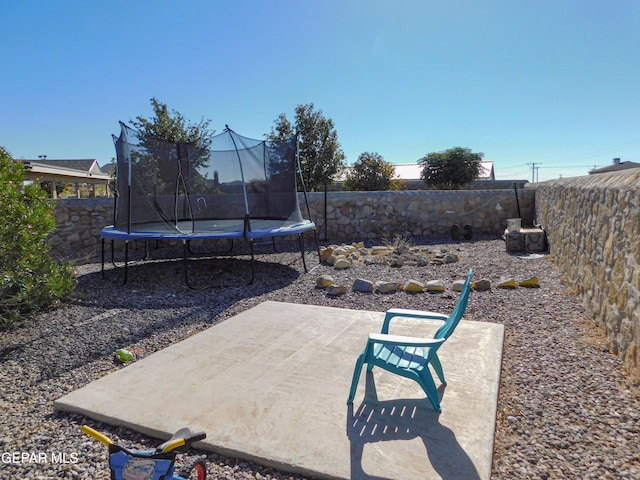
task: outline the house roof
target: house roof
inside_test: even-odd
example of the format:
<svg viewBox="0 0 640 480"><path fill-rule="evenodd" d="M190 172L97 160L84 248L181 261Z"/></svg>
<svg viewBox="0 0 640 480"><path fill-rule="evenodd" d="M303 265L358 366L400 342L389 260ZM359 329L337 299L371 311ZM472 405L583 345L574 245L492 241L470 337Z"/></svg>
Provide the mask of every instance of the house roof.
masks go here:
<svg viewBox="0 0 640 480"><path fill-rule="evenodd" d="M110 175L101 172L100 168L95 160L16 160L24 164L25 174L25 178L30 179L39 178L43 180L49 180L88 183L108 183L111 179ZM72 165L75 167L68 167Z"/></svg>
<svg viewBox="0 0 640 480"><path fill-rule="evenodd" d="M101 168L95 159L54 159L50 160L42 159L36 160L20 160L23 162L35 163L60 168L71 169L95 173L101 173Z"/></svg>
<svg viewBox="0 0 640 480"><path fill-rule="evenodd" d="M624 161L626 162L615 163L611 165L589 171L589 174L595 174L611 172L629 169L636 168L640 168L640 163L633 162L629 161Z"/></svg>

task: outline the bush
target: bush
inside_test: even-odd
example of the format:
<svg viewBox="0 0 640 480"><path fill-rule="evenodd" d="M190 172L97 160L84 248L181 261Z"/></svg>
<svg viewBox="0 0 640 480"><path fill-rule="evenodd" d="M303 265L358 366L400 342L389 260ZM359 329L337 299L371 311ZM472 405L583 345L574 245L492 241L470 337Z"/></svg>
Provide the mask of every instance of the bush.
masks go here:
<svg viewBox="0 0 640 480"><path fill-rule="evenodd" d="M359 191L384 191L392 189L392 184L395 171L395 167L390 163L385 161L382 156L377 153L364 152L360 155L348 174L343 186L344 190ZM393 186L398 187L401 185L396 182Z"/></svg>
<svg viewBox="0 0 640 480"><path fill-rule="evenodd" d="M14 161L6 151L0 147L0 202L3 218L0 224L0 330L4 330L28 317L37 313L70 294L76 286L72 264L59 264L49 254L48 236L56 226L53 210L53 205L49 203L47 193L36 184L23 186L24 174L22 164Z"/></svg>

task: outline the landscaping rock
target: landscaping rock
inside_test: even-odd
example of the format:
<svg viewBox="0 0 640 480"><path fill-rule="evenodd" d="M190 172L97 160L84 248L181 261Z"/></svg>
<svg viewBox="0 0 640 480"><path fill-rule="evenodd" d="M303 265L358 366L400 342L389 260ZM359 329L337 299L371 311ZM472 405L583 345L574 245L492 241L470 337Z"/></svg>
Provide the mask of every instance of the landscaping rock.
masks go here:
<svg viewBox="0 0 640 480"><path fill-rule="evenodd" d="M350 268L352 265L351 261L347 258L343 256L338 256L333 264L334 268L338 270Z"/></svg>
<svg viewBox="0 0 640 480"><path fill-rule="evenodd" d="M419 293L423 292L425 288L424 284L418 281L414 280L409 280L404 284L402 288L405 292L412 293Z"/></svg>
<svg viewBox="0 0 640 480"><path fill-rule="evenodd" d="M324 274L316 278L316 286L319 288L324 289L334 284L334 280L332 276Z"/></svg>
<svg viewBox="0 0 640 480"><path fill-rule="evenodd" d="M485 279L481 279L477 281L472 283L472 288L477 291L486 291L491 289L491 284L489 280Z"/></svg>
<svg viewBox="0 0 640 480"><path fill-rule="evenodd" d="M356 292L369 293L374 291L374 285L371 281L364 279L360 278L356 278L352 286L352 291Z"/></svg>
<svg viewBox="0 0 640 480"><path fill-rule="evenodd" d="M396 282L377 281L374 286L375 290L376 291L380 293L395 293L397 290L398 286Z"/></svg>
<svg viewBox="0 0 640 480"><path fill-rule="evenodd" d="M463 290L465 282L465 280L455 280L451 288L453 291L460 292Z"/></svg>
<svg viewBox="0 0 640 480"><path fill-rule="evenodd" d="M322 262L327 262L329 257L333 254L333 249L330 247L321 247L320 250L320 258Z"/></svg>
<svg viewBox="0 0 640 480"><path fill-rule="evenodd" d="M441 280L433 280L426 282L425 287L426 290L430 292L441 292L445 290L445 285L443 281Z"/></svg>
<svg viewBox="0 0 640 480"><path fill-rule="evenodd" d="M391 250L388 247L384 246L373 246L370 251L370 254L374 256L378 256L385 255L389 254Z"/></svg>
<svg viewBox="0 0 640 480"><path fill-rule="evenodd" d="M345 286L330 285L326 290L327 295L333 296L337 296L345 294L348 292L348 288Z"/></svg>
<svg viewBox="0 0 640 480"><path fill-rule="evenodd" d="M539 280L537 276L533 276L523 280L518 283L519 286L524 287L530 288L534 288L539 286Z"/></svg>
<svg viewBox="0 0 640 480"><path fill-rule="evenodd" d="M497 286L497 287L502 288L515 288L517 287L516 280L513 278L503 277L498 281Z"/></svg>
<svg viewBox="0 0 640 480"><path fill-rule="evenodd" d="M402 267L404 265L404 261L403 257L395 256L389 259L389 266L396 268Z"/></svg>

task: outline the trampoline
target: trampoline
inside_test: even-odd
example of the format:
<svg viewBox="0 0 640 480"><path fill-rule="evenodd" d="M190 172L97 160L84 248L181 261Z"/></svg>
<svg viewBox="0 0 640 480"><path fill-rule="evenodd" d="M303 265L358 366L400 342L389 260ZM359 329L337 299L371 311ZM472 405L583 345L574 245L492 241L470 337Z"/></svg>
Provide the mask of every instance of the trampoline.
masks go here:
<svg viewBox="0 0 640 480"><path fill-rule="evenodd" d="M319 255L319 247L315 224L311 221L305 188L300 173L297 136L277 141L257 140L239 135L227 126L221 134L213 136L207 144L174 143L145 135L120 122L121 131L119 136L113 136L117 156L116 189L113 224L102 228L102 275L105 267L105 240L110 240L112 260L114 264L114 241L125 241L124 280L126 284L129 259L129 243L138 240L172 240L182 242L183 248L185 282L189 285L187 263L190 241L195 240L243 240L249 242L251 255L251 284L255 278L254 240L287 236L298 236L304 270L307 271L303 234L312 230ZM303 218L298 199L298 176L307 212L308 219Z"/></svg>

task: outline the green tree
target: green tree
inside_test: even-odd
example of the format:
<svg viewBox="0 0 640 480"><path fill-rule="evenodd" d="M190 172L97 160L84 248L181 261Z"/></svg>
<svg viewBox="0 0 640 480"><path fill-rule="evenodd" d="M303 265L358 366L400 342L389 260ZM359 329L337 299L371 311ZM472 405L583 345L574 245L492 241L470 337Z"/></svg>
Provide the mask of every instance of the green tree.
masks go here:
<svg viewBox="0 0 640 480"><path fill-rule="evenodd" d="M295 110L295 130L300 135L299 152L302 175L306 188L310 191L318 191L328 182L333 181L341 172L344 168L345 156L338 141L338 136L333 121L324 117L322 110L314 110L314 103L304 105L298 105ZM275 123L268 138L272 140L283 140L295 134L293 126L284 113L281 113Z"/></svg>
<svg viewBox="0 0 640 480"><path fill-rule="evenodd" d="M76 284L72 264L59 264L49 254L50 246L47 241L48 235L55 229L54 204L49 202L47 193L36 183L24 186L24 172L22 163L16 161L0 146L0 204L3 210L3 219L0 223L0 329L5 329L47 308L73 291Z"/></svg>
<svg viewBox="0 0 640 480"><path fill-rule="evenodd" d="M441 152L433 152L426 155L418 161L423 167L421 174L421 178L426 185L441 189L457 189L476 180L480 172L480 163L484 154L482 153L474 153L469 148L455 147Z"/></svg>
<svg viewBox="0 0 640 480"><path fill-rule="evenodd" d="M177 171L176 144L189 144L189 160L192 167L207 167L210 155L210 147L215 131L208 128L212 120L201 119L199 123L192 123L186 120L182 114L174 110L169 111L168 106L154 97L151 100L154 116L148 119L140 116L130 122L137 131L141 142L147 151L147 155L139 155L133 159L134 167L140 167L138 176L148 193L159 186L174 188ZM197 171L192 168L190 181L203 187L202 182L207 180L203 177L199 177Z"/></svg>
<svg viewBox="0 0 640 480"><path fill-rule="evenodd" d="M390 163L385 161L383 157L377 153L365 152L360 155L347 175L344 185L345 190L370 191L380 191L392 189L392 179L395 174L395 167Z"/></svg>
<svg viewBox="0 0 640 480"><path fill-rule="evenodd" d="M202 119L196 124L187 121L183 115L173 109L170 113L167 106L154 97L151 102L155 116L149 119L139 116L132 122L132 126L141 133L146 136L153 137L175 143L191 143L196 144L203 148L210 146L212 137L215 131L209 129L211 120Z"/></svg>

